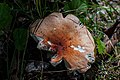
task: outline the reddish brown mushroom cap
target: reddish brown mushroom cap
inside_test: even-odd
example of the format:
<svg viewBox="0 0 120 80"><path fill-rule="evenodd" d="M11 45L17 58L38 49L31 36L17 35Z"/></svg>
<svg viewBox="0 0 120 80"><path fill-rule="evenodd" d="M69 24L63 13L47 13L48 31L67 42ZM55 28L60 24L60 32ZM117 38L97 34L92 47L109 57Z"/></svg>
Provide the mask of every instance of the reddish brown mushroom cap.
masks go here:
<svg viewBox="0 0 120 80"><path fill-rule="evenodd" d="M45 46L51 45L51 49L52 48L54 47L57 51L57 56L51 59L51 63L56 63L63 59L70 65L69 69L74 69L72 70L79 69L80 72L85 72L90 68L88 64L88 62L94 62L95 59L94 54L94 50L95 46L94 41L90 33L87 29L86 26L82 25L77 17L71 14L67 15L64 19L61 13L53 13L48 16L41 22L39 21L37 25L36 26L40 27L34 33L35 25L32 25L31 32L37 36L38 36L44 39L42 45ZM41 42L40 43L41 45Z"/></svg>

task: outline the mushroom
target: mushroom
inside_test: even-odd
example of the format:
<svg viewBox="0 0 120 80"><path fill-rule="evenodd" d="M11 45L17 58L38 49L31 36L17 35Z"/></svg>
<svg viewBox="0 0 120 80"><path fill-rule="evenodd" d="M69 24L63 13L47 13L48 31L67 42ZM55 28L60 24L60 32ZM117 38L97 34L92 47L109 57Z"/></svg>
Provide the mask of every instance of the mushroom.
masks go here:
<svg viewBox="0 0 120 80"><path fill-rule="evenodd" d="M51 64L55 65L59 63L63 60L69 64L70 65L66 67L70 70L77 70L82 73L86 72L90 67L89 63L93 63L95 60L94 52L95 44L91 34L90 33L86 27L81 23L77 17L71 14L69 14L64 18L62 14L63 13L59 13L55 12L46 17L42 20L38 20L34 23L31 25L31 29L30 29L32 34L33 34L39 38L38 48L41 49L49 50L53 50L57 51L57 54L51 58Z"/></svg>

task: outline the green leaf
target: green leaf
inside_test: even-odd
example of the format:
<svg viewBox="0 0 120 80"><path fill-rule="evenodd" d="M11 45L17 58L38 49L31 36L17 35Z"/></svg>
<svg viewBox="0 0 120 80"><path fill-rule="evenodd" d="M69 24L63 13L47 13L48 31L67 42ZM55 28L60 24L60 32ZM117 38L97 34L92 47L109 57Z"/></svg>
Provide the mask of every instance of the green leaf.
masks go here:
<svg viewBox="0 0 120 80"><path fill-rule="evenodd" d="M10 25L12 20L12 16L9 14L11 13L10 8L7 4L3 3L0 3L0 32L2 29L6 29L9 28Z"/></svg>
<svg viewBox="0 0 120 80"><path fill-rule="evenodd" d="M27 36L28 32L28 30L27 29L17 28L19 29L15 29L13 33L13 37L15 42L14 42L16 49L20 50L24 50L26 43L28 34Z"/></svg>
<svg viewBox="0 0 120 80"><path fill-rule="evenodd" d="M72 1L67 3L65 6L66 7L68 8L66 9L76 9L80 6L81 2L80 0L72 0Z"/></svg>
<svg viewBox="0 0 120 80"><path fill-rule="evenodd" d="M67 10L77 10L82 11L80 12L86 11L87 7L87 6L86 2L85 2L81 0L73 0L70 2L66 3L64 9Z"/></svg>
<svg viewBox="0 0 120 80"><path fill-rule="evenodd" d="M104 54L105 52L105 46L104 42L103 42L99 39L97 39L97 46L99 54Z"/></svg>
<svg viewBox="0 0 120 80"><path fill-rule="evenodd" d="M88 11L87 10L87 5L84 3L83 3L79 6L78 10L84 12Z"/></svg>

